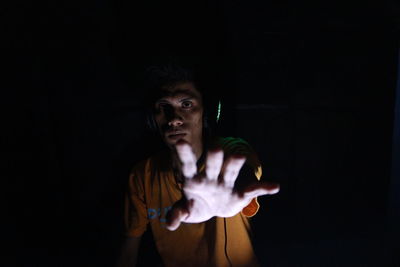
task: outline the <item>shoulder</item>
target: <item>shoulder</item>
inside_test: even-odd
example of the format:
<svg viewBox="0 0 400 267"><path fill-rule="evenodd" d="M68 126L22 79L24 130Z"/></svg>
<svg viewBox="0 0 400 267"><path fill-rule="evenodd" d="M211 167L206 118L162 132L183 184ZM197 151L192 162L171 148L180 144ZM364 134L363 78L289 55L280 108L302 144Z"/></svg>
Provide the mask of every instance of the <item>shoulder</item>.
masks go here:
<svg viewBox="0 0 400 267"><path fill-rule="evenodd" d="M132 192L143 192L146 187L156 176L155 174L159 172L161 167L159 163L165 161L164 153L160 152L153 155L134 164L130 171L128 183L129 187Z"/></svg>
<svg viewBox="0 0 400 267"><path fill-rule="evenodd" d="M255 152L248 142L241 138L235 137L217 137L215 141L215 144L219 146L223 149L225 153L232 154L240 154L244 155L255 154Z"/></svg>
<svg viewBox="0 0 400 267"><path fill-rule="evenodd" d="M169 166L170 156L168 152L166 151L159 151L151 156L138 162L134 164L131 170L131 174L142 174L159 169L165 168Z"/></svg>
<svg viewBox="0 0 400 267"><path fill-rule="evenodd" d="M260 179L262 175L262 170L261 163L255 150L251 146L248 142L241 138L235 137L218 137L215 141L217 145L223 149L225 156L234 155L242 155L246 157L246 165L252 168L257 179Z"/></svg>

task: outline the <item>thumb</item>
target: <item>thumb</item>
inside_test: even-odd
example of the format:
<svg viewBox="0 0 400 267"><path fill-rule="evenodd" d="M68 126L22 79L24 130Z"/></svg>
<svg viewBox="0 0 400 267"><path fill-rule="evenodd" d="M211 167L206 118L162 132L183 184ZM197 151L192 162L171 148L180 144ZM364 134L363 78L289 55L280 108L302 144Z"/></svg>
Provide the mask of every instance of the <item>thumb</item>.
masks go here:
<svg viewBox="0 0 400 267"><path fill-rule="evenodd" d="M182 199L175 203L172 208L173 209L169 210L166 216L166 228L171 231L175 231L180 225L182 221L186 219L189 215L189 212L187 206L187 200L182 198Z"/></svg>
<svg viewBox="0 0 400 267"><path fill-rule="evenodd" d="M269 195L278 193L280 189L280 185L278 183L266 182L258 182L250 185L246 187L243 193L244 196L249 198L253 198L264 195Z"/></svg>

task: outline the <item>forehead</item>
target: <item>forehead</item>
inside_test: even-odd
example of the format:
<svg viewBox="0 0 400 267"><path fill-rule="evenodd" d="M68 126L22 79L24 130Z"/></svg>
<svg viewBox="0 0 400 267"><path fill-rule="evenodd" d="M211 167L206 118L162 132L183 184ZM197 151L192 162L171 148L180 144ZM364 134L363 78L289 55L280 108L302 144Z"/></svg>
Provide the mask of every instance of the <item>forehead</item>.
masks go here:
<svg viewBox="0 0 400 267"><path fill-rule="evenodd" d="M160 93L158 100L162 99L173 98L180 98L187 97L201 99L201 94L195 87L193 83L189 82L180 82L182 83L177 83L170 86L164 87L161 88Z"/></svg>

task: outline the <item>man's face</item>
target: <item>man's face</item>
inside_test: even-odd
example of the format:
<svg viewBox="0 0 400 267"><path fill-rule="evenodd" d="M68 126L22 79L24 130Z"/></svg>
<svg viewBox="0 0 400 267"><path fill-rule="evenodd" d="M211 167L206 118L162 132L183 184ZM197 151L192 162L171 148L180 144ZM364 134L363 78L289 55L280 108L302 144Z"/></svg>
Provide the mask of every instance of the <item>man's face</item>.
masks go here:
<svg viewBox="0 0 400 267"><path fill-rule="evenodd" d="M193 83L189 82L182 82L171 86L162 88L162 95L155 103L155 111L154 116L161 136L165 143L171 148L177 143L177 141L182 139L191 144L196 154L201 153L202 145L203 115L203 107L201 93L195 88Z"/></svg>

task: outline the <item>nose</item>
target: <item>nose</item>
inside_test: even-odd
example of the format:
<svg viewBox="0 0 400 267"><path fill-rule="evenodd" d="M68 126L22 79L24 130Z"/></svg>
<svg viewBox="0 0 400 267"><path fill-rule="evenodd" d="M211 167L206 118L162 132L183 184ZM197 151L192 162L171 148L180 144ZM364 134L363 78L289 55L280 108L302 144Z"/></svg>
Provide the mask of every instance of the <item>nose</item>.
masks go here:
<svg viewBox="0 0 400 267"><path fill-rule="evenodd" d="M167 114L168 126L173 127L177 127L182 125L183 124L183 120L181 116L177 113L177 111L171 108Z"/></svg>
<svg viewBox="0 0 400 267"><path fill-rule="evenodd" d="M182 125L183 123L182 119L178 117L174 116L176 117L174 117L168 121L168 126L173 127L177 127Z"/></svg>

